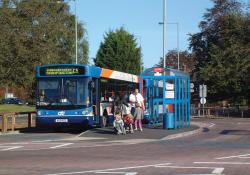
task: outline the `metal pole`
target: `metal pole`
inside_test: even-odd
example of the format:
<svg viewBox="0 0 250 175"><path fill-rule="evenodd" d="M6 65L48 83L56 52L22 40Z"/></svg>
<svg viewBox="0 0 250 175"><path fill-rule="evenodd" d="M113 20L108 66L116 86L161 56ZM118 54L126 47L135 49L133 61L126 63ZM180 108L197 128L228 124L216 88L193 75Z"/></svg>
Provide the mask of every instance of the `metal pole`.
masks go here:
<svg viewBox="0 0 250 175"><path fill-rule="evenodd" d="M141 48L142 50L141 45L141 36L139 36L140 46L140 58L141 56L140 63L140 73L142 73L142 56L141 51L142 53Z"/></svg>
<svg viewBox="0 0 250 175"><path fill-rule="evenodd" d="M136 41L139 39L140 55L141 56L141 49L142 49L141 46L141 36L136 34L133 35L136 37ZM142 57L141 57L140 62L140 73L142 73Z"/></svg>
<svg viewBox="0 0 250 175"><path fill-rule="evenodd" d="M176 31L177 35L176 33L177 39L176 38L177 41L177 66L179 71L180 65L179 67L180 63L180 56L179 41L179 23L177 22L171 22L166 24L172 24L176 25Z"/></svg>
<svg viewBox="0 0 250 175"><path fill-rule="evenodd" d="M179 66L180 62L179 61L179 24L177 21L177 45L178 59L178 71L180 67Z"/></svg>
<svg viewBox="0 0 250 175"><path fill-rule="evenodd" d="M204 84L202 84L202 99L204 100L204 89ZM204 101L203 102L202 104L203 108L203 118L205 116L204 103Z"/></svg>
<svg viewBox="0 0 250 175"><path fill-rule="evenodd" d="M165 74L166 63L165 52L165 44L166 46L165 41L165 35L166 21L166 0L163 0L163 64L164 72L163 73Z"/></svg>
<svg viewBox="0 0 250 175"><path fill-rule="evenodd" d="M78 57L77 52L78 51L77 44L78 46L77 41L77 37L78 39L77 34L77 10L76 6L77 8L76 1L77 0L74 0L75 4L75 53L76 59L75 57L76 61L75 59L77 65L78 61Z"/></svg>

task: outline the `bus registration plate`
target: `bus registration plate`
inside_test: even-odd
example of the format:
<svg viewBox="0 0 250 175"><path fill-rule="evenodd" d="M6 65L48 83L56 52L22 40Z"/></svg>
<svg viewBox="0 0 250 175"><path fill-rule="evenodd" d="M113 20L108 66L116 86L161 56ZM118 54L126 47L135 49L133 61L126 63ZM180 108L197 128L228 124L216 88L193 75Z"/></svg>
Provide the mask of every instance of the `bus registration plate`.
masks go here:
<svg viewBox="0 0 250 175"><path fill-rule="evenodd" d="M55 119L55 122L58 123L67 123L68 121L68 119Z"/></svg>

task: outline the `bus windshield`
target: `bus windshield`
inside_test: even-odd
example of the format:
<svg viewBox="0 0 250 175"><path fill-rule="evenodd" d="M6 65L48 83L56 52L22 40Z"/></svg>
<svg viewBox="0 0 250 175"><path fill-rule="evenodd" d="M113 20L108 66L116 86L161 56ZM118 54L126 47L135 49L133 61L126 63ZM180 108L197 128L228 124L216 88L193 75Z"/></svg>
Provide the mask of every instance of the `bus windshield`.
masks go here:
<svg viewBox="0 0 250 175"><path fill-rule="evenodd" d="M90 105L90 97L89 99L90 94L89 87L88 89L89 78L82 78L78 79L74 78L55 78L51 79L42 79L38 80L38 97L37 106L41 108L50 109L57 109L72 108L86 107Z"/></svg>

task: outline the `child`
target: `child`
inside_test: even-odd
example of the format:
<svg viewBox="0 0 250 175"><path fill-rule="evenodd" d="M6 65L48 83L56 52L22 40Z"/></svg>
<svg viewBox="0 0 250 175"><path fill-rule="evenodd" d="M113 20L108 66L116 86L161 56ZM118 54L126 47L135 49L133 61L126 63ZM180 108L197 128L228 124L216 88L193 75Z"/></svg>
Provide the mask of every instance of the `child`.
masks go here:
<svg viewBox="0 0 250 175"><path fill-rule="evenodd" d="M115 115L115 119L113 123L114 129L116 134L120 135L121 134L126 134L125 128L124 127L124 123L122 119L121 114L120 112L116 112Z"/></svg>
<svg viewBox="0 0 250 175"><path fill-rule="evenodd" d="M127 131L131 133L134 133L133 128L133 120L134 120L132 115L131 113L131 109L130 104L123 104L123 114L125 125L126 125L128 129Z"/></svg>

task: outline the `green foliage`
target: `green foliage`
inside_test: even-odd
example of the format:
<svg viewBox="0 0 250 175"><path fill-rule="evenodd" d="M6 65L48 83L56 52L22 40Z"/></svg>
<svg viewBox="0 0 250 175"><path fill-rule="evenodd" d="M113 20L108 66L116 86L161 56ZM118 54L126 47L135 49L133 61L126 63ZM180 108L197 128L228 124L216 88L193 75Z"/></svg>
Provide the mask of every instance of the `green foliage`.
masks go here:
<svg viewBox="0 0 250 175"><path fill-rule="evenodd" d="M42 0L31 0L27 1L23 0L0 0L0 80L1 78L0 85L4 86L8 85L9 86L24 87L31 90L34 83L35 67L38 65L60 63L62 64L67 63L75 63L75 19L74 15L70 14L68 5L62 1ZM82 24L78 24L78 42L79 48L78 53L80 62L88 63L88 44L86 40L86 32Z"/></svg>
<svg viewBox="0 0 250 175"><path fill-rule="evenodd" d="M31 107L33 106L22 105L6 104L0 104L0 109L1 113L8 112L31 112L35 111L35 106Z"/></svg>
<svg viewBox="0 0 250 175"><path fill-rule="evenodd" d="M208 85L210 100L214 101L221 100L228 100L249 99L250 97L250 56L250 15L242 11L242 7L240 3L234 0L213 0L215 5L204 14L204 21L200 22L201 32L191 35L190 40L190 47L198 59L196 66L196 70L199 82Z"/></svg>
<svg viewBox="0 0 250 175"><path fill-rule="evenodd" d="M142 63L141 54L141 48L137 46L136 40L134 36L130 34L122 28L121 28L114 31L110 31L106 34L104 38L104 42L102 42L99 49L97 53L96 59L94 61L96 66L98 66L124 72L135 74L139 74Z"/></svg>
<svg viewBox="0 0 250 175"><path fill-rule="evenodd" d="M194 69L195 62L196 60L193 54L188 52L189 51L180 51L179 54L179 69L188 72L190 74L192 74ZM166 66L174 69L178 69L178 51L176 50L170 50L166 55ZM159 64L155 65L158 66L163 67L163 60L161 57Z"/></svg>

